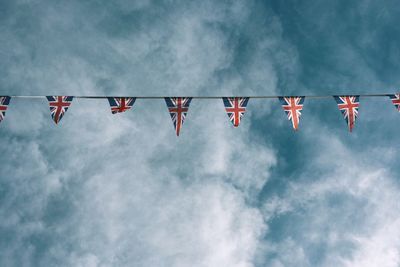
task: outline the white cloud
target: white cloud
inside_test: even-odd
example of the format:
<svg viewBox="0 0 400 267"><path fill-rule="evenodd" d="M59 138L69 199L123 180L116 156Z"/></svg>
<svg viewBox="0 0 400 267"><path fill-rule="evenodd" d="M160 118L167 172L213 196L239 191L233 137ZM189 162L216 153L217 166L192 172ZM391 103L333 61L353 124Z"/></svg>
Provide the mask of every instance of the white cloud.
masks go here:
<svg viewBox="0 0 400 267"><path fill-rule="evenodd" d="M2 125L11 137L3 138L2 150L8 157L2 162L1 179L5 194L0 211L5 246L1 246L0 256L5 266L131 266L230 266L235 267L266 266L397 266L399 262L399 202L398 186L389 170L380 163L381 158L394 160L397 151L373 150L376 155L363 159L357 151L350 150L342 141L323 130L317 135L313 131L316 125L310 125L307 133L310 139L301 140L304 146L320 148L309 159L310 164L299 170L282 195L269 196L261 210L252 206L265 183L269 181L271 169L277 162L277 153L271 145L257 139L250 131L252 117L259 119L270 113L270 102L251 100L241 126L234 130L225 113L221 101L193 101L180 138L176 139L164 101L137 100L132 111L112 116L106 101L76 99L59 126L53 125L44 99L26 106L22 100L11 107ZM258 3L245 1L188 3L171 3L156 8L147 1L131 3L119 1L104 8L69 1L61 6L36 4L29 7L38 12L31 20L32 28L18 33L12 20L6 20L0 31L3 62L7 67L0 80L7 90L36 94L50 93L143 95L182 94L190 95L249 94L275 94L278 82L284 83L283 93L296 89L300 63L296 50L282 39L283 30L277 17L269 13L257 18ZM343 46L342 51L353 65L359 58L351 46ZM273 223L280 219L285 232L279 240L263 234L281 230ZM18 9L18 19L24 18L26 9ZM284 81L278 79L278 72L286 73ZM119 21L121 11L129 23ZM359 73L374 73L360 68Z"/></svg>
<svg viewBox="0 0 400 267"><path fill-rule="evenodd" d="M393 176L386 167L382 167L380 154L371 155L364 157L365 150L353 151L346 147L340 139L326 132L317 136L309 130L307 140L320 148L309 158L308 163L299 171L295 181L290 183L286 191L281 197L275 196L267 200L264 206L264 215L269 224L285 215L288 220L282 221L281 227L290 227L286 231L282 241L268 240L269 245L263 249L263 253L275 253L271 260L284 266L292 266L295 261L297 266L307 266L311 264L321 266L379 266L392 267L400 265L399 249L400 245L399 231L400 210L398 204L400 197L398 185L395 181ZM287 256L288 251L299 252ZM319 166L316 173L314 166ZM315 252L317 247L320 252Z"/></svg>
<svg viewBox="0 0 400 267"><path fill-rule="evenodd" d="M254 256L266 228L260 211L249 204L268 179L271 166L276 165L275 152L268 145L248 137L251 123L251 111L245 115L242 125L236 129L232 127L223 109L222 101L193 101L179 140L174 134L172 124L163 101L137 100L132 111L123 114L111 115L106 101L75 99L58 127L51 121L45 99L14 114L8 113L6 118L13 121L8 133L31 141L15 142L14 157L7 163L12 169L20 157L23 163L6 182L18 181L18 171L22 172L21 185L9 189L15 198L7 197L10 209L4 209L4 224L20 232L7 250L3 246L0 255L7 259L7 265L82 266L130 266L134 262L136 266L218 266L247 267L254 266ZM137 25L144 29L133 30L123 38L119 38L117 33L98 30L107 23L112 23L107 14L87 15L84 22L77 14L85 13L81 5L67 4L66 13L55 16L56 5L45 8L37 19L40 23L37 35L29 32L28 37L36 43L34 49L7 30L5 34L13 36L7 46L11 52L15 42L20 63L11 62L5 85L20 92L38 94L70 92L76 94L198 94L221 94L237 92L248 82L249 72L256 71L252 78L258 77L260 84L269 79L263 78L262 69L271 80L269 92L275 91L276 77L270 62L258 57L233 88L229 77L219 80L217 73L232 68L235 55L228 34L221 28L238 26L248 20L247 2L236 1L234 5L210 2L205 2L200 5L186 4L159 16L164 18L151 23L152 17ZM126 8L150 12L145 4ZM64 34L75 40L72 44L57 38ZM270 46L262 44L260 55L266 54ZM246 87L247 92L256 94L262 88L251 89ZM29 223L19 217L31 214ZM15 119L25 117L29 120L26 124ZM23 210L11 210L22 204ZM76 25L82 25L81 31L76 31ZM271 34L264 38L280 38Z"/></svg>

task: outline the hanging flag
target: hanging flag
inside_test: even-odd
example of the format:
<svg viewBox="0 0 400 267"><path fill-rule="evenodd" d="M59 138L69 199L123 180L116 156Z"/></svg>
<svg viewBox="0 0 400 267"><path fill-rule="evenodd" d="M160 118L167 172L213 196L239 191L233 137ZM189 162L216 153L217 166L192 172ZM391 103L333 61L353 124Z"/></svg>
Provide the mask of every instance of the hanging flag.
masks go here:
<svg viewBox="0 0 400 267"><path fill-rule="evenodd" d="M244 114L246 110L246 107L248 103L249 99L249 97L223 97L222 99L228 116L234 127L238 127Z"/></svg>
<svg viewBox="0 0 400 267"><path fill-rule="evenodd" d="M297 96L295 97L279 97L279 99L285 112L286 113L288 118L292 123L294 130L298 130L299 122L303 105L305 98L304 96Z"/></svg>
<svg viewBox="0 0 400 267"><path fill-rule="evenodd" d="M124 97L120 98L116 97L109 97L107 98L110 104L112 114L121 113L126 111L130 109L134 103L136 99L137 98L129 97Z"/></svg>
<svg viewBox="0 0 400 267"><path fill-rule="evenodd" d="M342 113L348 125L349 130L351 133L358 115L359 101L359 95L354 95L350 96L333 96L336 101L338 105L339 109Z"/></svg>
<svg viewBox="0 0 400 267"><path fill-rule="evenodd" d="M7 96L1 96L0 99L0 122L4 119L6 110L7 110L11 97Z"/></svg>
<svg viewBox="0 0 400 267"><path fill-rule="evenodd" d="M183 97L166 97L165 100L166 103L172 120L176 131L176 135L179 136L180 130L183 124L188 111L189 106L192 99L193 98Z"/></svg>
<svg viewBox="0 0 400 267"><path fill-rule="evenodd" d="M70 106L73 99L73 96L47 96L46 98L48 99L52 118L57 125L60 120L61 120L68 108Z"/></svg>
<svg viewBox="0 0 400 267"><path fill-rule="evenodd" d="M400 112L400 94L391 94L393 95L388 95L390 98L396 109Z"/></svg>

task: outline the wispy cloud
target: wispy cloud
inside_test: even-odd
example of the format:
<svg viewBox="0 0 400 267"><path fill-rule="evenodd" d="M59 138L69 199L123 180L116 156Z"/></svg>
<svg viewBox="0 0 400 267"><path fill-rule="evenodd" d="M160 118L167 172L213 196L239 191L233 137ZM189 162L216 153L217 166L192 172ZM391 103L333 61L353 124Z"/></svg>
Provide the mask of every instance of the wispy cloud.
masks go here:
<svg viewBox="0 0 400 267"><path fill-rule="evenodd" d="M175 135L164 101L138 100L130 111L112 116L107 101L75 99L58 127L52 123L45 98L33 101L14 99L0 130L2 134L0 176L0 263L5 266L312 266L397 266L399 261L398 188L395 171L397 146L392 144L398 130L392 120L398 115L387 103L376 102L375 108L361 107L356 132L349 138L334 102L327 110L328 102L306 102L300 132L293 136L278 102L251 99L240 128L233 128L226 115L221 101L193 101L179 139ZM10 1L0 4L0 83L2 92L20 94L210 95L233 94L288 94L302 92L325 93L336 88L382 86L392 84L371 61L374 54L365 52L378 44L376 36L363 27L356 41L346 37L338 6L330 3L326 9L318 5L284 3L261 3L257 1L205 1L197 3L161 1L65 2ZM370 2L361 2L359 17L374 15ZM391 21L390 9L380 9L378 22L384 25ZM385 117L376 111L386 108L393 111ZM379 126L385 129L380 134L373 131ZM393 45L390 54L397 55ZM366 119L372 113L376 119Z"/></svg>

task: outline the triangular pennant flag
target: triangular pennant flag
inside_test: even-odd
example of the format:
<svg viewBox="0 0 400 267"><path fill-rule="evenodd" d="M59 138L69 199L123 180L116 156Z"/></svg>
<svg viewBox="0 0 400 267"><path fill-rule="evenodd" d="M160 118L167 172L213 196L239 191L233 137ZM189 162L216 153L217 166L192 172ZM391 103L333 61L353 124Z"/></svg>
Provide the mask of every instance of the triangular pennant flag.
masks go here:
<svg viewBox="0 0 400 267"><path fill-rule="evenodd" d="M249 99L249 97L223 97L222 99L228 116L234 127L238 127L245 112Z"/></svg>
<svg viewBox="0 0 400 267"><path fill-rule="evenodd" d="M107 98L110 104L112 114L121 113L126 111L130 109L135 102L136 98L130 97L109 97Z"/></svg>
<svg viewBox="0 0 400 267"><path fill-rule="evenodd" d="M288 118L292 123L294 130L298 130L299 123L302 109L305 98L304 96L296 96L294 97L279 97L279 99L285 112L286 113Z"/></svg>
<svg viewBox="0 0 400 267"><path fill-rule="evenodd" d="M400 94L391 94L393 95L388 95L390 98L396 109L400 112Z"/></svg>
<svg viewBox="0 0 400 267"><path fill-rule="evenodd" d="M176 135L179 136L180 130L183 124L188 111L189 106L192 99L193 98L187 97L166 97L165 100L172 120L176 131Z"/></svg>
<svg viewBox="0 0 400 267"><path fill-rule="evenodd" d="M0 122L4 119L6 110L7 110L11 97L7 96L1 96L0 99Z"/></svg>
<svg viewBox="0 0 400 267"><path fill-rule="evenodd" d="M339 109L342 113L348 125L349 130L351 133L358 115L359 101L359 95L351 95L347 96L333 96L336 101L338 105Z"/></svg>
<svg viewBox="0 0 400 267"><path fill-rule="evenodd" d="M68 109L69 105L70 106L73 99L73 96L48 96L46 97L49 102L50 109L52 118L57 125L60 121Z"/></svg>

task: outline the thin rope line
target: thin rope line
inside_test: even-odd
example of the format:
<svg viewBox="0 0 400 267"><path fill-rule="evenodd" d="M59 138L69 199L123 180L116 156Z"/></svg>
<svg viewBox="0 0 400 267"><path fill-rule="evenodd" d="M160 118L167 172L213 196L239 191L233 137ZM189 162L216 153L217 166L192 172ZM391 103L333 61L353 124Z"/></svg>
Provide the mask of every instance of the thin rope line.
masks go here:
<svg viewBox="0 0 400 267"><path fill-rule="evenodd" d="M181 97L189 97L195 99L220 99L226 97L246 97L256 99L273 99L281 97L290 97L303 96L306 98L312 98L316 99L321 98L330 98L334 96L349 96L372 97L385 97L395 93L387 93L385 94L348 94L326 95L278 95L256 96L178 96ZM117 98L123 98L130 97L138 99L162 99L172 97L179 97L177 96L85 96L79 95L81 96L73 96L74 98L87 99L106 99L110 97ZM14 98L26 98L31 99L38 98L42 98L47 97L43 95L39 96L38 95L34 96L34 95L30 96L26 95L7 95Z"/></svg>

